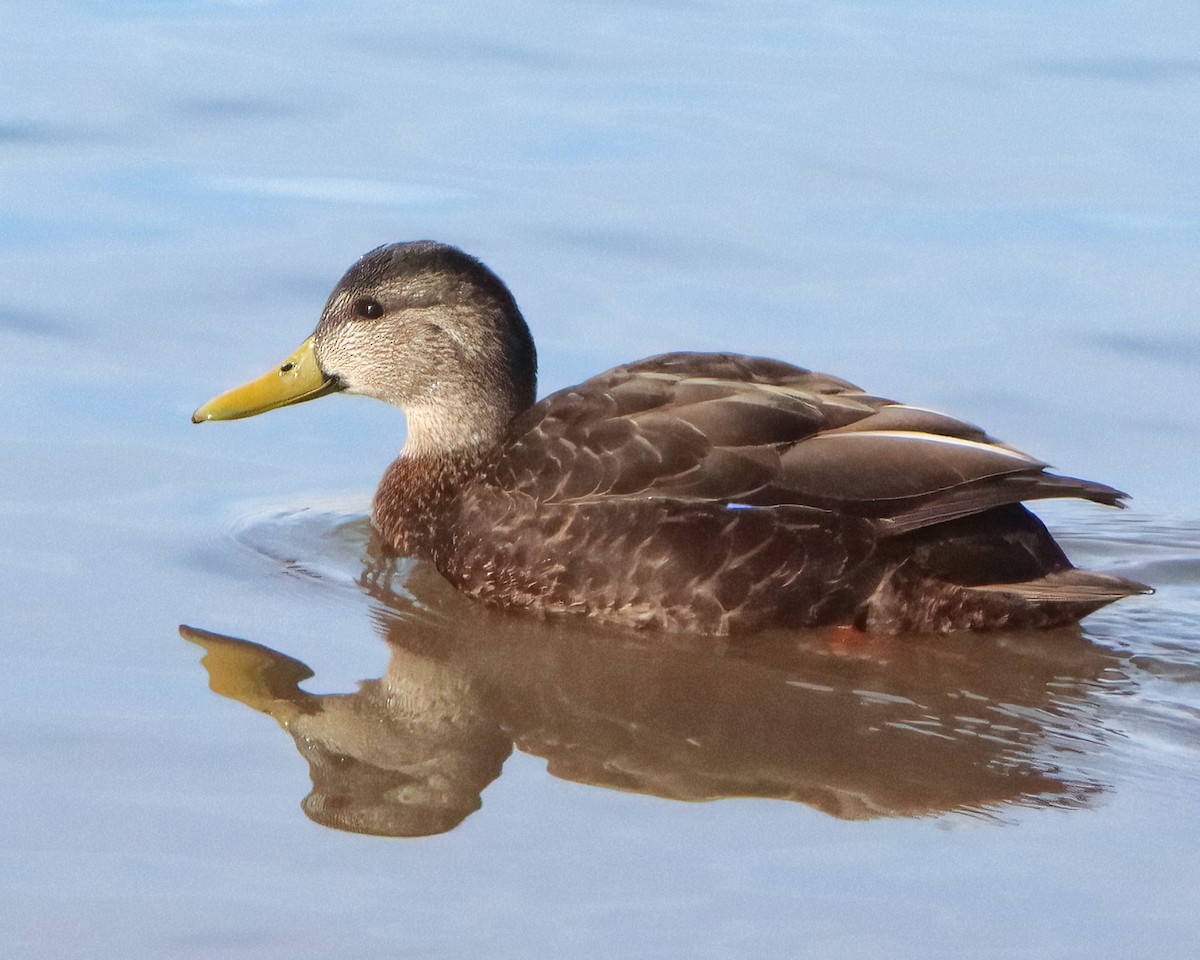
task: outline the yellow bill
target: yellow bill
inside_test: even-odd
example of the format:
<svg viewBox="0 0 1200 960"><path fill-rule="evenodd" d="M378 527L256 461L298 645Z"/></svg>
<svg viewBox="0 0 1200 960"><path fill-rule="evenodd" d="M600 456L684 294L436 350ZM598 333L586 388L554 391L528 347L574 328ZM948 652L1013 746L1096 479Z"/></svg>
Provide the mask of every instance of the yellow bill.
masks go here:
<svg viewBox="0 0 1200 960"><path fill-rule="evenodd" d="M192 418L194 424L210 420L230 420L251 417L280 407L310 400L343 389L340 383L322 372L314 354L313 341L312 336L277 369L259 379L229 391L209 401L194 412Z"/></svg>

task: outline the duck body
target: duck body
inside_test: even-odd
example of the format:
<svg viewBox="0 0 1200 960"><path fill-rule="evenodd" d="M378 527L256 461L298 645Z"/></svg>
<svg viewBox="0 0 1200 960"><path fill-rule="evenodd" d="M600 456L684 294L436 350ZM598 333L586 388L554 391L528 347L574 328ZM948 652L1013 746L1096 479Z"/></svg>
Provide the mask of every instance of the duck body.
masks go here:
<svg viewBox="0 0 1200 960"><path fill-rule="evenodd" d="M1148 589L1125 578L1075 569L1024 501L1070 496L1118 506L1125 495L1103 484L1047 473L1045 464L952 417L873 396L843 380L774 360L730 354L671 353L624 365L534 403L535 353L527 328L507 288L482 264L450 246L420 243L390 245L366 255L338 284L312 339L278 371L286 396L250 397L246 391L279 385L271 376L201 407L195 420L244 416L337 389L380 397L407 409L410 442L385 474L375 498L372 521L397 554L426 557L456 587L490 604L548 614L577 613L624 626L734 635L765 629L847 625L874 632L1055 627L1073 623L1109 602Z"/></svg>
<svg viewBox="0 0 1200 960"><path fill-rule="evenodd" d="M867 395L844 381L766 358L677 352L623 366L547 397L515 420L502 442L472 461L431 463L403 456L388 470L375 499L373 522L398 554L427 556L456 587L494 605L548 612L579 612L622 625L719 634L843 624L877 632L1045 627L1069 624L1135 588L1130 581L1074 569L1042 524L1018 501L1050 496L1075 496L1116 504L1121 494L1103 485L1045 474L1042 463L995 443L977 428L945 416Z"/></svg>

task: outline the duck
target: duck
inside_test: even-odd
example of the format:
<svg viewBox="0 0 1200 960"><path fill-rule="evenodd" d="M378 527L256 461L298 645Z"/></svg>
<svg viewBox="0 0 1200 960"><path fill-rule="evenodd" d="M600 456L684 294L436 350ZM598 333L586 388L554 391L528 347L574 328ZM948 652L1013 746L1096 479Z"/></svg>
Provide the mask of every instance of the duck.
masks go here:
<svg viewBox="0 0 1200 960"><path fill-rule="evenodd" d="M383 245L360 257L334 287L312 335L278 368L199 407L192 422L240 419L338 392L371 397L402 408L409 426L404 448L382 477L372 505L372 524L388 552L430 562L456 588L493 607L551 617L577 615L614 627L732 636L764 631L835 627L882 634L1068 627L1115 600L1151 591L1123 576L1077 569L1026 502L1070 497L1121 508L1128 495L1106 484L1052 473L1045 463L952 416L870 394L848 381L774 359L730 353L671 352L619 366L536 400L537 354L529 328L506 284L480 260L449 244L420 240Z"/></svg>

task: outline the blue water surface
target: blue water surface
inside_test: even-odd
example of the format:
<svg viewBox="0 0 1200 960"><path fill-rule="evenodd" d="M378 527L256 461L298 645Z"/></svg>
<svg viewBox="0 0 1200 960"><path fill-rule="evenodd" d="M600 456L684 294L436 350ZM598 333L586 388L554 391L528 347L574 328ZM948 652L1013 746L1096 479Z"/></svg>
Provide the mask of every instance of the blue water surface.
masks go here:
<svg viewBox="0 0 1200 960"><path fill-rule="evenodd" d="M0 936L10 957L1107 957L1196 955L1200 744L1200 318L1200 7L1191 2L662 2L455 4L9 0L0 16L0 394L2 591ZM775 356L843 376L876 393L956 414L1072 473L1133 493L1129 512L1066 504L1040 509L1078 562L1150 580L1159 591L1095 615L1069 652L1016 638L958 650L747 653L728 661L628 644L607 658L596 638L501 630L391 571L373 586L365 515L376 479L404 441L403 416L376 403L340 398L202 431L188 421L199 402L282 361L312 329L330 287L357 256L382 242L426 237L455 243L486 260L510 285L538 340L543 393L659 350L724 349ZM366 678L449 699L453 714L501 731L514 751L461 826L427 838L383 839L318 826L299 807L314 786L293 745L254 690L283 670L291 696L349 694ZM813 717L845 717L845 749L791 732L771 776L751 777L769 735L725 739L739 724L685 726L622 694L651 676L740 717L767 717L790 689ZM261 646L211 640L219 656L179 637L180 622ZM692 739L715 759L704 781L680 759ZM875 731L903 730L896 751L871 752ZM434 724L430 757L457 756ZM612 685L598 704L578 675ZM754 692L729 706L735 676ZM296 686L292 660L315 674Z"/></svg>

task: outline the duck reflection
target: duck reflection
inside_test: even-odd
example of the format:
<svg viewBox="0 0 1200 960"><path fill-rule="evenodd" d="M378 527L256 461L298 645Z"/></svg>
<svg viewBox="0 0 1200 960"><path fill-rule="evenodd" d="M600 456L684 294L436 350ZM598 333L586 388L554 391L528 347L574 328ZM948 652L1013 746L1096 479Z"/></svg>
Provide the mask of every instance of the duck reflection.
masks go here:
<svg viewBox="0 0 1200 960"><path fill-rule="evenodd" d="M679 800L755 797L799 801L840 818L915 817L954 811L994 814L1009 803L1079 806L1102 787L1078 771L1079 757L1106 734L1095 714L1095 692L1125 682L1119 659L1085 640L1076 629L1049 633L871 639L832 632L759 637L749 644L607 632L583 623L546 623L494 613L462 599L436 574L417 564L400 579L382 560L368 564L360 585L374 600L374 616L392 654L387 673L348 694L310 694L298 685L314 675L302 662L254 643L185 626L180 633L203 649L212 690L272 717L290 734L310 766L313 788L302 807L312 820L337 829L386 836L423 836L448 831L481 806L481 795L514 748L546 759L550 773L565 780Z"/></svg>

